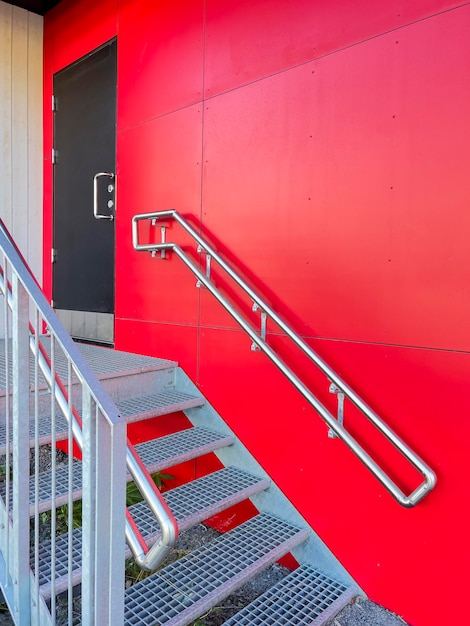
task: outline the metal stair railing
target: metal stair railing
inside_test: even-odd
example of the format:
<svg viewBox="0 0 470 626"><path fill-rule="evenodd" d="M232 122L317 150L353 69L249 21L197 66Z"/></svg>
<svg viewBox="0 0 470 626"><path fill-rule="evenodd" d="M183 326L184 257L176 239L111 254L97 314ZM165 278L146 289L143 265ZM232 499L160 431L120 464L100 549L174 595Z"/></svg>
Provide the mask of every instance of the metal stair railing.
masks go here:
<svg viewBox="0 0 470 626"><path fill-rule="evenodd" d="M306 400L319 414L330 428L329 436L338 436L371 472L397 501L405 507L413 507L434 488L437 479L433 470L368 405L247 283L197 231L175 209L134 215L132 222L132 232L133 246L136 251L148 251L154 256L159 252L162 259L166 257L167 252L174 252L198 279L197 286L204 285L254 342L252 348L262 350ZM347 398L392 445L398 452L425 479L410 493L405 493L400 487L370 454L346 428L343 419L343 398ZM330 382L330 392L338 394L338 420L333 415L267 342L266 331L266 322L269 317L301 351L317 367L326 375ZM211 280L211 264L214 260L224 271L253 302L253 311L261 311L261 329L259 334L249 321L243 316L221 292ZM176 221L192 238L198 244L197 253L206 255L205 274L178 244L167 242L165 222ZM151 240L155 238L154 228L159 224L161 229L161 243L142 243L140 239L142 232L141 222L150 222Z"/></svg>
<svg viewBox="0 0 470 626"><path fill-rule="evenodd" d="M38 547L41 520L39 470L40 446L40 418L46 409L50 416L52 452L56 450L58 423L63 415L67 424L66 445L69 452L78 447L82 457L82 564L83 570L81 624L118 626L124 622L124 564L125 536L140 568L154 570L175 543L178 531L176 521L127 437L127 428L116 407L55 315L4 224L0 219L0 294L4 296L0 314L3 350L0 355L4 365L3 398L5 441L4 472L0 503L0 584L16 624L55 624L56 601L54 589L55 571L55 533L57 525L57 464L55 452L51 457L50 497L51 501L51 598L49 608L41 596L37 574L39 567ZM125 505L126 467L159 523L162 532L160 541L149 549ZM74 621L72 547L74 471L73 455L69 454L66 486L69 536L68 559L68 625ZM33 457L34 477L30 486L30 439ZM81 401L81 418L75 407ZM34 540L30 539L30 515ZM30 555L30 541L34 552Z"/></svg>

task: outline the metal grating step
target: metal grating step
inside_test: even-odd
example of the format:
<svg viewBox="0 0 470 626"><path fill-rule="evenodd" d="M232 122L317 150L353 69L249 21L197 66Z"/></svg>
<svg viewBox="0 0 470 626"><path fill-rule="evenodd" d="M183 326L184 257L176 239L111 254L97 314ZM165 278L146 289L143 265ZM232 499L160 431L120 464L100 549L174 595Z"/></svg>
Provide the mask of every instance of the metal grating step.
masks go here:
<svg viewBox="0 0 470 626"><path fill-rule="evenodd" d="M122 417L129 423L140 421L163 415L169 414L195 407L202 406L206 400L201 396L195 396L171 389L157 394L150 394L117 401L116 405ZM40 416L39 421L39 445L49 444L52 440L51 429L51 416ZM68 423L57 406L56 419L56 442L68 438ZM0 454L6 454L6 424L0 424ZM30 423L30 447L34 446L35 425L33 418ZM14 435L10 426L9 433L10 443ZM81 416L81 406L76 404L77 413Z"/></svg>
<svg viewBox="0 0 470 626"><path fill-rule="evenodd" d="M243 500L269 487L269 481L236 468L228 467L176 488L163 494L164 498L178 521L179 530L182 531ZM148 545L152 545L160 536L160 531L153 514L146 503L141 502L129 508ZM68 535L57 536L55 550L56 576L55 593L59 593L67 589ZM39 582L43 596L49 598L52 592L51 585L51 559L52 543L48 541L41 544L39 552ZM72 539L73 585L78 584L81 579L81 529L74 529ZM31 551L31 565L34 571L34 551ZM126 549L126 559L131 556L130 549Z"/></svg>
<svg viewBox="0 0 470 626"><path fill-rule="evenodd" d="M52 438L51 433L51 415L45 415L38 418L38 445L42 445L50 443ZM55 420L56 420L56 441L61 441L67 439L68 435L68 425L59 408L57 408ZM7 441L6 424L0 424L0 455L6 454L7 445L6 444ZM34 418L30 422L30 447L33 448L35 444L35 427ZM10 443L12 443L13 437L13 430L10 425L9 432L9 437Z"/></svg>
<svg viewBox="0 0 470 626"><path fill-rule="evenodd" d="M52 474L52 470L41 472L38 476L38 511L41 513L50 510L52 505L52 499L51 494L55 492L55 506L58 507L67 503L69 495L69 490L68 461L65 464L57 467L55 474L55 489L53 489ZM73 461L72 466L72 474L73 496L74 500L81 498L82 492L82 467L80 461ZM34 505L36 498L35 493L36 491L35 476L30 477L30 516L34 515ZM5 483L0 483L0 495L5 501L6 491L6 487ZM12 502L13 494L10 492L10 509L12 506Z"/></svg>
<svg viewBox="0 0 470 626"><path fill-rule="evenodd" d="M183 430L177 433L146 442L135 446L137 452L150 473L154 473L185 461L190 460L234 443L236 438L232 435L225 435L200 427Z"/></svg>
<svg viewBox="0 0 470 626"><path fill-rule="evenodd" d="M262 513L212 542L203 546L138 583L126 591L125 606L125 626L154 626L158 625L177 626L185 626L211 608L241 585L305 540L308 536L308 530L298 528L278 518Z"/></svg>
<svg viewBox="0 0 470 626"><path fill-rule="evenodd" d="M173 514L178 522L179 530L182 531L269 487L270 482L267 478L262 478L235 467L227 467L164 493L163 496ZM151 543L155 542L160 536L159 528L149 507L144 501L131 507L132 514L140 530Z"/></svg>
<svg viewBox="0 0 470 626"><path fill-rule="evenodd" d="M117 401L116 404L122 417L129 423L176 412L204 405L205 399L201 396L194 396L172 389L156 394L150 394Z"/></svg>
<svg viewBox="0 0 470 626"><path fill-rule="evenodd" d="M334 580L320 571L308 565L302 565L231 618L224 622L224 626L321 626L331 619L357 595L357 589Z"/></svg>

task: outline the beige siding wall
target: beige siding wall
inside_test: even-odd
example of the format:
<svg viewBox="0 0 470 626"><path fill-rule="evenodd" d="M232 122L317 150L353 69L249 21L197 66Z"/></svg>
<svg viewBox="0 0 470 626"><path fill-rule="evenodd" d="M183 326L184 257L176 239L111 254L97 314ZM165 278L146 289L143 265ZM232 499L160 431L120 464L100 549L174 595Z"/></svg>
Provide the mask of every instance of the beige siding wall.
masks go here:
<svg viewBox="0 0 470 626"><path fill-rule="evenodd" d="M43 201L42 168L43 157L42 150L43 123L42 112L43 42L43 18L0 0L0 216L14 237L40 283L42 278L42 211Z"/></svg>

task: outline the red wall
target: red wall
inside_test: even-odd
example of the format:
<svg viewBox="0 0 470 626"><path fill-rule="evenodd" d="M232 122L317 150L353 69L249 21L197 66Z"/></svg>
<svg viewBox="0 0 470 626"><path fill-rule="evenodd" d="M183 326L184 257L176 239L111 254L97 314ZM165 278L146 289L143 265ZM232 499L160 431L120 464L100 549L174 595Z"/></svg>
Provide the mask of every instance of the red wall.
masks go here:
<svg viewBox="0 0 470 626"><path fill-rule="evenodd" d="M467 240L470 227L470 80L470 3L447 0L223 0L177 0L165 3L152 0L65 0L45 18L45 287L50 291L51 185L51 114L49 110L52 74L115 35L118 39L118 66L116 347L177 359L371 597L404 616L414 626L432 626L459 620L457 597L463 597L469 555L467 453L470 431L468 385L470 370L470 247ZM293 392L261 354L250 352L250 342L175 260L163 262L132 251L130 222L133 213L174 208L191 218L248 277L286 319L326 358L439 474L436 490L413 510L400 508L340 442L327 439L325 425ZM327 396L327 381L314 375L280 337L272 337L285 356ZM182 241L176 227L169 234Z"/></svg>

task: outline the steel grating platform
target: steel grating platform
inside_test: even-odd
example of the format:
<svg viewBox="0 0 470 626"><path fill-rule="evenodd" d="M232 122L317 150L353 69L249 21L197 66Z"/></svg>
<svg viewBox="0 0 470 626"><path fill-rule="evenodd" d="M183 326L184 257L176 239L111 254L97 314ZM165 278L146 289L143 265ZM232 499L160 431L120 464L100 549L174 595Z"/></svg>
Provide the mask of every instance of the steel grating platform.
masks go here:
<svg viewBox="0 0 470 626"><path fill-rule="evenodd" d="M89 344L75 343L96 375L101 378L118 373L121 375L126 375L148 371L154 371L177 367L177 362L159 358L149 357L132 353L120 351L109 348L97 346Z"/></svg>
<svg viewBox="0 0 470 626"><path fill-rule="evenodd" d="M248 605L231 618L224 622L224 626L321 626L330 620L357 595L357 589L334 580L320 571L308 565L302 565Z"/></svg>
<svg viewBox="0 0 470 626"><path fill-rule="evenodd" d="M89 344L75 343L98 378L105 379L118 375L123 376L150 371L158 371L177 367L177 363L173 361L129 353ZM55 353L55 367L62 380L67 381L67 364L61 349L57 347ZM4 390L6 385L5 340L0 338L0 390ZM50 338L46 336L41 336L40 340L47 354L50 355ZM34 357L30 356L30 382L34 385ZM11 372L12 351L10 339L9 360ZM39 374L40 385L45 386L44 378Z"/></svg>
<svg viewBox="0 0 470 626"><path fill-rule="evenodd" d="M228 467L164 493L164 498L178 521L179 530L182 531L251 496L269 487L269 481L233 467ZM128 508L148 545L152 545L160 536L160 529L151 510L144 501ZM67 589L67 577L69 534L58 536L55 543L55 556L56 570L55 593L59 593ZM47 599L52 594L51 579L52 543L48 541L40 544L39 557L39 582L43 596ZM81 528L73 530L71 541L73 580L74 586L81 581ZM34 553L31 552L31 566L34 571ZM130 549L126 548L126 558L131 557Z"/></svg>
<svg viewBox="0 0 470 626"><path fill-rule="evenodd" d="M125 626L184 626L190 623L265 568L305 540L308 535L308 529L301 529L268 514L262 513L212 542L203 546L138 583L126 591L125 602Z"/></svg>

